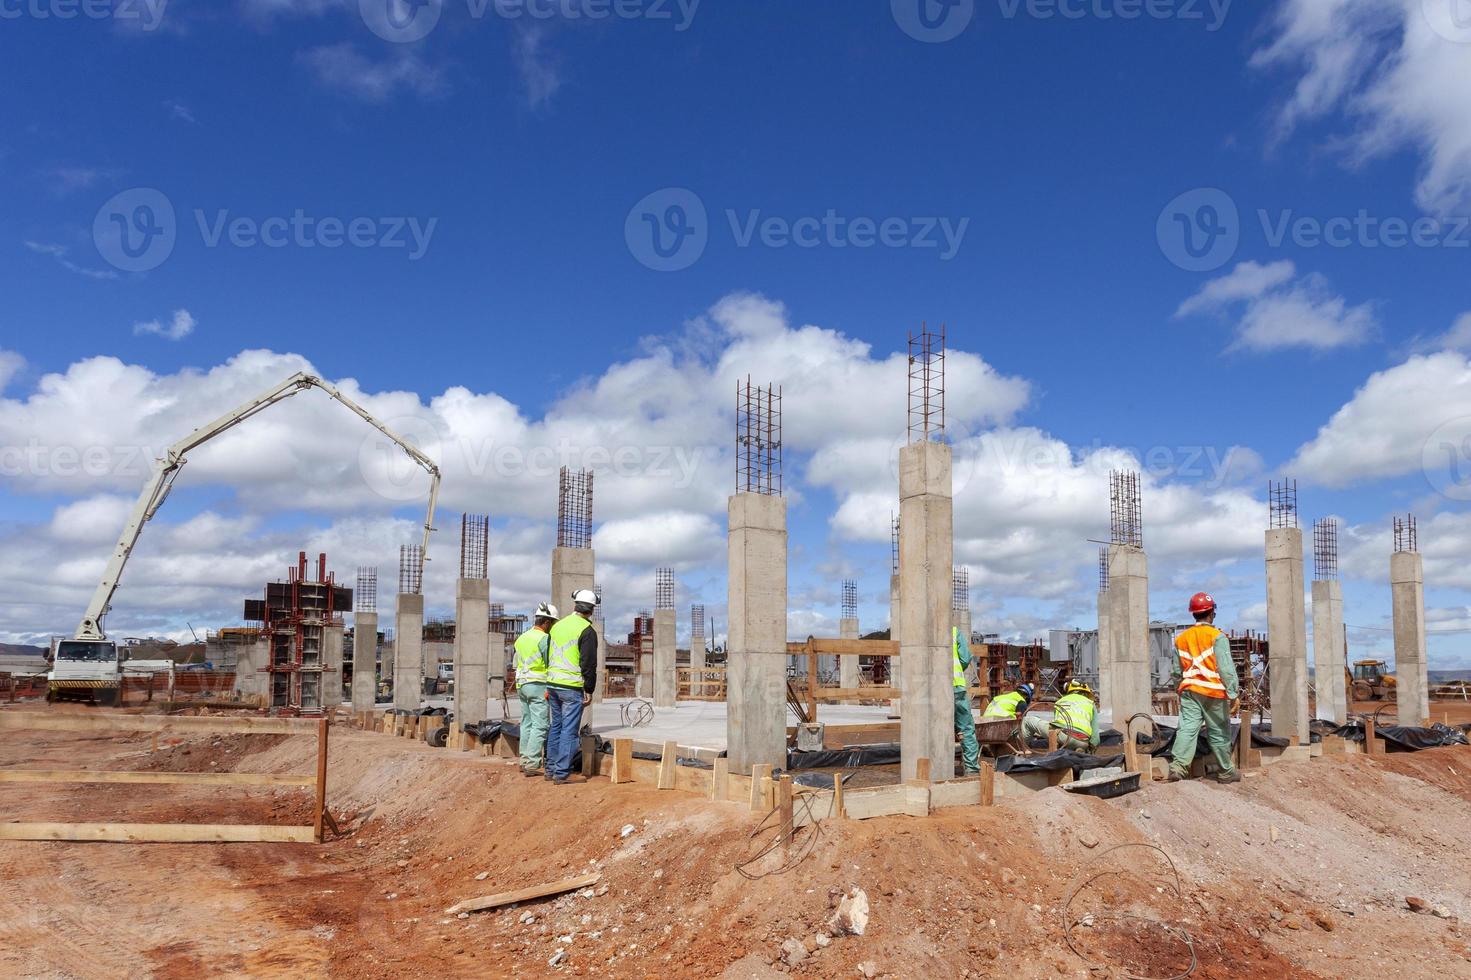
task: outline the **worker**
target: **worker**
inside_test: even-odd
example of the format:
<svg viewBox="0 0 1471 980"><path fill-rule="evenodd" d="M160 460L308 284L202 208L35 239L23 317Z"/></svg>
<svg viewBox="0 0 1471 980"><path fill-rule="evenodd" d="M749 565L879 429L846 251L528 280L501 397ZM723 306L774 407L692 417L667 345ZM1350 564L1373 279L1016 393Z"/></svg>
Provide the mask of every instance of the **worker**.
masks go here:
<svg viewBox="0 0 1471 980"><path fill-rule="evenodd" d="M966 671L972 663L972 656L967 639L958 628L952 626L954 706L954 724L961 741L963 770L967 776L980 773L979 748L971 705L969 687Z"/></svg>
<svg viewBox="0 0 1471 980"><path fill-rule="evenodd" d="M1058 748L1069 751L1090 752L1097 748L1100 740L1096 718L1097 707L1090 686L1079 680L1073 680L1067 684L1064 695L1055 702L1053 718L1047 723L1042 723L1040 719L1027 718L1024 724L1026 735L1046 738L1050 729L1059 731Z"/></svg>
<svg viewBox="0 0 1471 980"><path fill-rule="evenodd" d="M1231 653L1229 639L1214 624L1218 606L1211 595L1201 592L1192 597L1188 606L1196 624L1183 632L1175 640L1178 659L1172 674L1180 694L1179 725L1174 741L1168 781L1175 782L1186 778L1194 758L1202 724L1205 728L1206 739L1220 769L1217 779L1223 783L1238 783L1242 778L1231 758L1230 719L1239 698L1239 683Z"/></svg>
<svg viewBox="0 0 1471 980"><path fill-rule="evenodd" d="M559 617L555 605L543 603L535 610L532 627L520 635L514 643L514 661L516 685L521 705L520 735L519 742L521 772L527 776L542 775L549 714L547 680L549 649L549 632Z"/></svg>
<svg viewBox="0 0 1471 980"><path fill-rule="evenodd" d="M570 782L572 760L577 749L579 728L584 707L589 704L596 687L598 638L590 618L601 600L593 590L583 589L572 593L573 613L557 621L550 631L547 679L549 712L545 778L558 785Z"/></svg>
<svg viewBox="0 0 1471 980"><path fill-rule="evenodd" d="M1034 690L1031 684L1023 683L1012 691L1001 694L991 700L982 714L982 720L1012 719L1018 721L1018 727L1013 733L1013 738L1020 734L1022 729L1022 720L1034 695Z"/></svg>

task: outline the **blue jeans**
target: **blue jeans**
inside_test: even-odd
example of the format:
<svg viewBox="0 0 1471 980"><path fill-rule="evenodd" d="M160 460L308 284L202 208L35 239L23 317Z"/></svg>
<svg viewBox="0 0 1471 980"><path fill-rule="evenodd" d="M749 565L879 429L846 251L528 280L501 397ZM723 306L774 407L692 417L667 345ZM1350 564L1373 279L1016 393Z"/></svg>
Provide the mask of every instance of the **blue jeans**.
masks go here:
<svg viewBox="0 0 1471 980"><path fill-rule="evenodd" d="M581 690L555 686L548 686L550 714L546 748L545 776L554 779L569 777L573 759L578 747L578 735L583 707Z"/></svg>

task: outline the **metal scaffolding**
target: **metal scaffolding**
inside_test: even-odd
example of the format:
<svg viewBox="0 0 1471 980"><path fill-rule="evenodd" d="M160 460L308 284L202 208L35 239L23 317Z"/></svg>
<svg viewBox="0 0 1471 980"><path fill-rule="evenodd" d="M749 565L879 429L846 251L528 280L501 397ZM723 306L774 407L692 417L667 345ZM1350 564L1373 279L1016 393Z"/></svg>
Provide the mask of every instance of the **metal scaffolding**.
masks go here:
<svg viewBox="0 0 1471 980"><path fill-rule="evenodd" d="M377 613L377 598L378 568L361 566L357 570L354 612L360 613Z"/></svg>
<svg viewBox="0 0 1471 980"><path fill-rule="evenodd" d="M1111 493L1110 498L1110 539L1113 544L1142 548L1142 512L1139 479L1139 474L1134 471L1113 471L1110 476Z"/></svg>
<svg viewBox="0 0 1471 980"><path fill-rule="evenodd" d="M489 516L464 514L462 518L460 562L460 579L483 580L488 579L488 544Z"/></svg>
<svg viewBox="0 0 1471 980"><path fill-rule="evenodd" d="M968 566L954 566L952 572L952 612L968 612L970 607L970 578Z"/></svg>
<svg viewBox="0 0 1471 980"><path fill-rule="evenodd" d="M910 443L939 439L945 430L945 356L946 328L942 324L938 333L928 330L927 325L922 325L921 331L909 335L909 353L908 430Z"/></svg>
<svg viewBox="0 0 1471 980"><path fill-rule="evenodd" d="M1313 524L1314 570L1314 581L1329 581L1339 578L1338 565L1338 528L1336 520L1327 517Z"/></svg>
<svg viewBox="0 0 1471 980"><path fill-rule="evenodd" d="M589 470L572 470L565 466L560 470L558 508L557 547L587 549L591 547L593 512L594 474Z"/></svg>
<svg viewBox="0 0 1471 980"><path fill-rule="evenodd" d="M1394 549L1395 553L1413 553L1418 551L1418 539L1416 518L1411 514L1402 519L1397 516L1393 520Z"/></svg>
<svg viewBox="0 0 1471 980"><path fill-rule="evenodd" d="M423 551L421 545L403 545L400 551L399 594L420 594L422 590L423 568Z"/></svg>
<svg viewBox="0 0 1471 980"><path fill-rule="evenodd" d="M841 587L841 616L846 619L857 619L857 583L854 579L843 580Z"/></svg>
<svg viewBox="0 0 1471 980"><path fill-rule="evenodd" d="M1272 529L1299 528L1297 485L1295 480L1286 480L1280 483L1269 482L1269 527Z"/></svg>
<svg viewBox="0 0 1471 980"><path fill-rule="evenodd" d="M657 568L655 572L656 576L655 587L655 608L661 610L674 609L674 576L672 568Z"/></svg>
<svg viewBox="0 0 1471 980"><path fill-rule="evenodd" d="M782 388L769 384L765 387L753 385L749 377L737 385L737 492L782 496Z"/></svg>

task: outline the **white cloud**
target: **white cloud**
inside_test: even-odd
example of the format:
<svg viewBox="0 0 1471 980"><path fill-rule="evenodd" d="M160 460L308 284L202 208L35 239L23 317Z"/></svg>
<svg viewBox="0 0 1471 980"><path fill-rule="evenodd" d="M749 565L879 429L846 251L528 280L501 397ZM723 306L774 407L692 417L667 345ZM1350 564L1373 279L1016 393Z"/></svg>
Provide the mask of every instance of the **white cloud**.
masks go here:
<svg viewBox="0 0 1471 980"><path fill-rule="evenodd" d="M592 544L600 559L614 562L676 567L707 562L723 553L723 530L710 515L679 512L661 512L643 516L609 521L597 528Z"/></svg>
<svg viewBox="0 0 1471 980"><path fill-rule="evenodd" d="M1417 340L1411 345L1416 352L1425 353L1447 350L1471 354L1471 311L1460 316L1446 332L1434 337Z"/></svg>
<svg viewBox="0 0 1471 980"><path fill-rule="evenodd" d="M25 359L16 352L0 349L0 394L4 393L9 384L25 366Z"/></svg>
<svg viewBox="0 0 1471 980"><path fill-rule="evenodd" d="M175 310L170 321L166 324L158 320L136 323L132 326L134 335L157 335L171 341L179 341L192 334L197 322L187 309Z"/></svg>
<svg viewBox="0 0 1471 980"><path fill-rule="evenodd" d="M165 100L162 104L169 112L170 118L190 124L196 124L197 120L190 108L178 100Z"/></svg>
<svg viewBox="0 0 1471 980"><path fill-rule="evenodd" d="M88 278L99 280L115 280L119 278L117 272L112 270L101 270L84 267L72 261L69 257L69 248L60 245L30 241L25 241L25 247L34 253L52 257L65 269Z"/></svg>
<svg viewBox="0 0 1471 980"><path fill-rule="evenodd" d="M563 84L560 60L551 52L547 44L548 30L540 24L525 27L517 26L513 31L513 58L525 89L526 102L532 108L540 108L548 104Z"/></svg>
<svg viewBox="0 0 1471 980"><path fill-rule="evenodd" d="M1462 354L1446 352L1427 356L1416 356L1399 365L1373 374L1318 432L1315 438L1300 448L1287 471L1311 476L1314 481L1330 486L1346 486L1362 480L1392 477L1415 472L1426 465L1427 442L1436 431L1471 416L1471 364Z"/></svg>
<svg viewBox="0 0 1471 980"><path fill-rule="evenodd" d="M350 41L308 49L299 55L300 60L311 69L319 81L328 87L343 91L369 103L384 103L402 89L423 97L434 97L444 94L448 87L443 68L428 65L418 53L400 46L391 54L377 61L362 54Z"/></svg>
<svg viewBox="0 0 1471 980"><path fill-rule="evenodd" d="M1227 315L1241 308L1231 348L1262 352L1301 347L1321 351L1363 344L1378 331L1372 303L1350 307L1342 296L1332 293L1325 278L1314 272L1297 278L1295 264L1286 260L1264 266L1254 262L1243 262L1226 275L1208 282L1176 309L1176 319L1203 314Z"/></svg>
<svg viewBox="0 0 1471 980"><path fill-rule="evenodd" d="M1303 124L1338 116L1355 125L1343 140L1355 162L1386 155L1407 147L1419 150L1423 162L1416 189L1417 202L1428 212L1447 215L1471 205L1471 58L1466 57L1471 31L1453 21L1453 11L1459 0L1431 3L1420 0L1281 0L1270 42L1253 54L1252 65L1262 68L1292 69L1300 73L1296 86L1279 111L1279 134L1284 137Z"/></svg>

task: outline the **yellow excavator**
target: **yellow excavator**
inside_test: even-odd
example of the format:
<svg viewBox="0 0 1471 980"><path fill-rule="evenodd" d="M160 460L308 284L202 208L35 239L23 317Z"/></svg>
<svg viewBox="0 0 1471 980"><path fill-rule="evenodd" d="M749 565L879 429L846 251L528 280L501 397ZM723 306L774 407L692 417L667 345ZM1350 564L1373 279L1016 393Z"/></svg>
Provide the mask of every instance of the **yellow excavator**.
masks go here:
<svg viewBox="0 0 1471 980"><path fill-rule="evenodd" d="M1345 670L1347 687L1353 701L1373 701L1394 699L1396 693L1396 676L1386 672L1387 664L1383 660L1361 660L1353 663L1352 672Z"/></svg>

